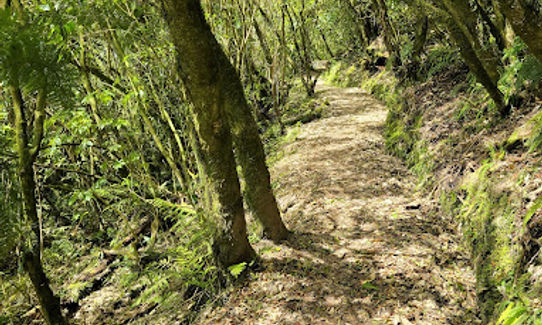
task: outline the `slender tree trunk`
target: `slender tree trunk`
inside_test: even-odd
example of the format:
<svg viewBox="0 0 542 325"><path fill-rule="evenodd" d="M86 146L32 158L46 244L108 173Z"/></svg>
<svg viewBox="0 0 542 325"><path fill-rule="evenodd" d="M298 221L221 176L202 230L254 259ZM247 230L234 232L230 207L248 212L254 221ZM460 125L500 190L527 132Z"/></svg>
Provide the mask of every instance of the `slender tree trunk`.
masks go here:
<svg viewBox="0 0 542 325"><path fill-rule="evenodd" d="M467 38L457 26L453 22L447 23L451 35L461 50L461 55L469 67L472 73L476 76L477 80L481 83L494 101L501 116L505 116L509 113L509 109L504 100L504 96L497 86L497 84L485 68L484 65L471 45L471 44Z"/></svg>
<svg viewBox="0 0 542 325"><path fill-rule="evenodd" d="M273 65L273 59L271 55L267 41L256 19L256 17L253 18L254 28L256 33L265 58L268 65L271 66Z"/></svg>
<svg viewBox="0 0 542 325"><path fill-rule="evenodd" d="M499 29L496 23L490 18L489 14L485 8L480 4L479 0L475 0L475 4L480 16L487 25L492 35L495 39L501 55L507 47L505 36L502 32L503 30Z"/></svg>
<svg viewBox="0 0 542 325"><path fill-rule="evenodd" d="M417 30L412 52L412 60L417 63L419 60L425 46L427 39L428 30L429 24L429 20L427 15L422 11L418 17L417 24ZM419 9L422 10L424 9Z"/></svg>
<svg viewBox="0 0 542 325"><path fill-rule="evenodd" d="M473 49L484 69L491 78L492 83L496 85L500 78L500 74L498 70L499 66L501 66L501 62L498 56L485 46L481 42L477 35L477 22L478 18L467 0L441 0L441 6L448 12L453 23L458 28L454 28L463 34L462 38L469 42L470 46L469 47ZM454 36L456 40L458 39Z"/></svg>
<svg viewBox="0 0 542 325"><path fill-rule="evenodd" d="M30 278L39 301L41 313L47 325L62 325L67 324L62 314L59 298L55 296L49 284L49 280L43 270L41 259L42 238L35 194L36 186L34 175L34 163L39 153L44 132L46 94L44 90L39 91L34 112L34 119L32 127L32 139L29 138L28 129L28 122L26 116L26 110L21 90L17 85L9 85L8 89L13 101L13 119L16 141L16 148L18 156L18 170L24 206L24 213L30 223L35 238L29 251L24 252L23 267ZM11 4L17 13L22 16L22 5L17 1L12 2L0 0L0 9L4 9Z"/></svg>
<svg viewBox="0 0 542 325"><path fill-rule="evenodd" d="M59 298L55 296L49 285L49 281L43 270L40 256L41 254L40 247L41 237L40 224L37 209L37 203L35 195L36 185L34 177L34 161L38 154L43 134L43 125L45 116L44 112L45 102L45 94L42 90L38 96L35 112L33 132L33 142L31 147L29 136L27 132L27 119L25 115L26 110L20 89L15 86L9 86L9 90L13 100L14 116L14 127L16 135L16 143L18 156L19 174L24 205L24 213L31 225L32 230L35 236L32 246L24 255L24 269L28 273L37 295L41 311L45 321L48 325L61 325L66 323L62 315L60 302Z"/></svg>
<svg viewBox="0 0 542 325"><path fill-rule="evenodd" d="M469 3L464 0L439 0L434 2L434 4L448 14L445 23L450 34L460 49L460 54L476 78L484 87L494 102L501 116L505 116L510 112L510 107L505 102L503 93L499 89L497 85L499 78L497 58L484 50L482 45L476 35L476 18L471 11Z"/></svg>
<svg viewBox="0 0 542 325"><path fill-rule="evenodd" d="M387 6L384 0L373 0L373 5L377 12L378 20L383 30L384 34L384 42L389 53L393 66L397 67L401 65L400 51L398 47L397 33L391 23L389 18Z"/></svg>
<svg viewBox="0 0 542 325"><path fill-rule="evenodd" d="M353 16L354 21L354 25L356 29L358 36L359 36L364 52L369 45L369 40L365 26L365 22L362 16L363 16L352 4L350 0L340 0L343 6L347 7Z"/></svg>
<svg viewBox="0 0 542 325"><path fill-rule="evenodd" d="M529 48L529 49L538 60L542 63L542 20L536 11L529 7L529 5L526 1L520 0L497 0L500 8L512 26L515 33L522 38Z"/></svg>
<svg viewBox="0 0 542 325"><path fill-rule="evenodd" d="M308 97L313 97L315 94L315 90L316 80L313 79L311 65L311 56L306 46L304 21L303 17L304 13L304 6L298 15L285 3L283 8L290 22L290 27L293 37L293 42L300 64L302 75L301 80ZM297 30L299 30L299 34L300 42L297 38L298 35ZM293 18L295 15L296 21Z"/></svg>
<svg viewBox="0 0 542 325"><path fill-rule="evenodd" d="M491 5L493 9L493 12L495 16L494 22L496 27L499 31L500 35L501 34L505 44L505 48L509 48L511 44L510 40L508 39L506 30L507 28L507 24L506 19L500 7L499 2L501 0L490 0Z"/></svg>
<svg viewBox="0 0 542 325"><path fill-rule="evenodd" d="M335 57L335 55L331 49L331 48L323 31L320 27L319 30L320 33L324 44L327 52L329 55L331 59Z"/></svg>

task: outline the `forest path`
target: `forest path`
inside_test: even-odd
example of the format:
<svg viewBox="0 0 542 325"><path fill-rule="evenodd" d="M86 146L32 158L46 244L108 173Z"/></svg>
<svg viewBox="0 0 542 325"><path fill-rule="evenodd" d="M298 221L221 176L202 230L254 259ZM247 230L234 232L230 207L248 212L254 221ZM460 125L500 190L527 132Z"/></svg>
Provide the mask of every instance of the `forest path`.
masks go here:
<svg viewBox="0 0 542 325"><path fill-rule="evenodd" d="M453 231L441 225L445 223L431 208L432 204L416 194L416 181L402 161L386 153L382 134L387 111L385 107L358 88L338 88L319 84L317 94L331 105L323 118L300 127L296 140L282 147L283 157L272 167L272 177L278 185L276 192L286 224L294 233L286 242L277 246L263 239L254 245L263 260L264 270L250 275L248 280L229 294L224 305L205 312L199 322L207 324L475 324L474 275Z"/></svg>

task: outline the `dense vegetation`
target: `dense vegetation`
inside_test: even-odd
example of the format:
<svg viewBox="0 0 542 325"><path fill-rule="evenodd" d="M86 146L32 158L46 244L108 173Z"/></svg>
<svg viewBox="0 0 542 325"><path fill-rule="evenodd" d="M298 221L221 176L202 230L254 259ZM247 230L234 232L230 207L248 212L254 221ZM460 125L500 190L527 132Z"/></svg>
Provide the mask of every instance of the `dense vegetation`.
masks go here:
<svg viewBox="0 0 542 325"><path fill-rule="evenodd" d="M314 97L319 76L328 67L326 81L346 86L362 86L390 106L385 133L389 151L405 160L420 179L420 187L439 202L439 209L453 217L442 223L460 224L476 272L479 312L484 323L541 324L542 257L540 253L542 234L540 155L542 148L542 115L540 108L542 69L542 3L536 0L367 0L219 1L179 0L148 1L0 0L0 275L0 324L43 322L49 324L74 323L91 295L107 284L127 294L115 302L115 323L132 322L154 310L169 316L168 322L192 322L206 303L245 272L260 267L252 244L264 236L278 243L289 233L282 221L265 160L291 124L311 122L322 114Z"/></svg>

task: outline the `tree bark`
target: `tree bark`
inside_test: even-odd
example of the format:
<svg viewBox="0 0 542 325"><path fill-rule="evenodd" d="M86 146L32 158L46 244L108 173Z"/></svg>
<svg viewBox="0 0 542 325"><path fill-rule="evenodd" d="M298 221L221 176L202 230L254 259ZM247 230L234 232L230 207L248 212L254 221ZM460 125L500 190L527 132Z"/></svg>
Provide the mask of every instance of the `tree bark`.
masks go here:
<svg viewBox="0 0 542 325"><path fill-rule="evenodd" d="M507 47L506 40L505 36L502 30L498 27L497 23L490 18L489 14L479 1L480 0L476 0L475 3L478 12L479 12L480 16L487 25L496 42L499 49L501 55Z"/></svg>
<svg viewBox="0 0 542 325"><path fill-rule="evenodd" d="M478 81L482 84L493 100L501 116L505 116L509 113L509 109L504 100L504 96L497 86L497 84L485 68L484 65L471 45L471 44L467 38L462 32L459 27L452 22L451 21L448 25L451 36L455 40L461 51L461 55Z"/></svg>
<svg viewBox="0 0 542 325"><path fill-rule="evenodd" d="M425 46L427 39L428 30L429 24L429 19L427 15L426 15L422 8L418 17L417 22L417 30L413 47L412 54L412 60L417 63L419 60Z"/></svg>
<svg viewBox="0 0 542 325"><path fill-rule="evenodd" d="M62 325L67 324L62 315L60 305L60 299L55 296L49 285L49 281L43 269L39 255L34 252L26 252L23 259L24 269L28 274L35 290L37 294L41 309L42 314L45 320L46 324L53 325Z"/></svg>
<svg viewBox="0 0 542 325"><path fill-rule="evenodd" d="M522 38L522 39L527 45L532 54L542 63L542 22L541 18L536 11L529 7L526 1L518 0L499 0L498 2L503 13L510 23L515 33Z"/></svg>
<svg viewBox="0 0 542 325"><path fill-rule="evenodd" d="M498 88L497 83L499 79L498 66L495 62L496 58L485 52L475 33L476 29L476 19L473 15L470 9L470 5L464 0L441 0L432 2L447 15L444 19L447 28L452 38L460 49L460 54L472 73L474 74L478 82L482 84L494 102L501 116L505 116L510 112L510 107L505 102L503 93Z"/></svg>
<svg viewBox="0 0 542 325"><path fill-rule="evenodd" d="M15 86L9 86L9 90L13 101L14 117L14 127L16 135L16 142L18 157L19 177L21 184L21 188L24 205L24 213L31 225L35 238L29 251L25 253L24 262L24 268L30 278L39 301L41 312L47 325L59 325L66 324L61 311L60 300L56 297L51 289L46 275L43 270L40 255L40 246L41 238L40 225L37 209L37 203L35 195L36 186L33 166L38 153L43 135L43 125L45 116L44 112L45 102L45 93L40 90L35 110L35 118L33 131L33 146L30 147L24 103L20 89Z"/></svg>
<svg viewBox="0 0 542 325"><path fill-rule="evenodd" d="M207 181L213 192L211 206L217 215L217 233L213 247L218 262L225 267L252 260L255 256L255 252L248 241L241 193L233 151L231 132L224 107L230 94L221 87L227 82L222 73L225 55L213 35L205 19L199 0L164 0L163 4L172 39L178 53L178 70L193 106L196 127L201 143L204 170L208 176Z"/></svg>
<svg viewBox="0 0 542 325"><path fill-rule="evenodd" d="M473 50L487 73L491 79L492 83L496 85L500 78L500 74L497 68L502 65L497 55L488 49L480 41L477 34L477 17L467 0L442 0L442 5L448 13L453 23L457 28L463 35L462 38L469 42L470 46Z"/></svg>
<svg viewBox="0 0 542 325"><path fill-rule="evenodd" d="M257 218L263 223L265 232L272 240L281 240L288 234L280 217L274 196L271 190L269 173L265 164L265 156L256 125L237 73L213 35L205 19L199 0L163 0L167 20L173 41L178 51L179 72L194 106L194 112L204 157L204 166L210 182L216 193L216 205L222 215L217 242L215 249L222 264L230 265L252 259L255 254L246 237L246 225L240 188L232 146L235 142L237 156L246 184L247 202L254 211Z"/></svg>
<svg viewBox="0 0 542 325"><path fill-rule="evenodd" d="M368 46L370 42L367 33L363 16L363 14L358 11L352 4L350 0L340 0L343 6L347 7L353 16L355 29L360 40L364 52Z"/></svg>
<svg viewBox="0 0 542 325"><path fill-rule="evenodd" d="M39 153L44 132L46 93L44 89L40 90L36 99L36 106L34 110L34 120L32 126L30 126L26 117L26 110L21 90L18 84L11 84L7 87L13 102L13 127L15 131L16 143L16 149L18 156L18 171L24 207L24 214L30 223L32 231L35 236L31 249L24 254L23 266L30 278L39 301L41 313L47 325L62 325L67 324L62 314L59 298L55 296L49 285L48 279L43 270L41 259L41 248L42 239L35 192L36 184L34 177L34 163ZM22 5L18 2L4 1L0 0L0 9L12 8L22 17ZM32 128L32 134L29 138L28 127Z"/></svg>
<svg viewBox="0 0 542 325"><path fill-rule="evenodd" d="M390 57L393 67L397 67L401 65L400 51L398 47L397 33L390 21L388 13L388 9L386 4L384 0L373 0L373 6L377 12L378 20L383 30L384 34L384 42L389 53Z"/></svg>

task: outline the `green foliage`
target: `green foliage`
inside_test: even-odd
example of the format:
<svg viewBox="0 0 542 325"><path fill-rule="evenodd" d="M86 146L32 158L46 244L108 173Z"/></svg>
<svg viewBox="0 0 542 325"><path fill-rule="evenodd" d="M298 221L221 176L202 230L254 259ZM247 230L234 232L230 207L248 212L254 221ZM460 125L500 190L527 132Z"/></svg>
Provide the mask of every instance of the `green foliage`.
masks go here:
<svg viewBox="0 0 542 325"><path fill-rule="evenodd" d="M456 48L450 46L446 44L437 44L430 47L427 52L427 55L422 65L421 70L418 74L424 78L422 79L429 79L437 75L446 69L456 66L460 62L459 59L460 57Z"/></svg>
<svg viewBox="0 0 542 325"><path fill-rule="evenodd" d="M521 301L513 301L508 303L506 308L501 314L497 321L496 325L538 325L542 324L542 312L540 311L536 312L531 309Z"/></svg>
<svg viewBox="0 0 542 325"><path fill-rule="evenodd" d="M497 284L507 279L514 268L515 257L513 253L517 244L510 241L509 234L513 232L516 223L514 217L518 208L514 202L518 202L509 194L508 189L498 185L497 177L490 174L498 172L498 161L488 160L472 175L470 180L465 187L467 194L460 217L465 227L464 233L467 240L474 253L474 258L478 260L478 273L487 278L479 281L490 281Z"/></svg>
<svg viewBox="0 0 542 325"><path fill-rule="evenodd" d="M40 12L41 16L35 16L25 15L23 19L24 23L18 20L10 10L0 10L0 79L10 85L23 88L26 92L31 93L41 90L46 90L49 103L63 104L67 108L73 99L72 86L76 75L66 61L66 57L59 44L55 44L54 35L46 24L51 22L42 15L46 14Z"/></svg>
<svg viewBox="0 0 542 325"><path fill-rule="evenodd" d="M245 262L237 264L236 264L229 267L228 268L229 271L232 276L236 278L244 272L247 266L247 263Z"/></svg>
<svg viewBox="0 0 542 325"><path fill-rule="evenodd" d="M527 144L531 152L537 151L538 150L542 148L542 112L538 112L531 120L530 123L531 123L533 127L533 131L531 137L528 139Z"/></svg>
<svg viewBox="0 0 542 325"><path fill-rule="evenodd" d="M323 78L328 82L334 85L341 87L359 87L362 83L362 81L368 77L366 71L364 71L359 67L357 63L347 64L341 61L333 62L329 70L324 73Z"/></svg>
<svg viewBox="0 0 542 325"><path fill-rule="evenodd" d="M416 148L417 142L419 138L418 131L423 117L419 114L410 115L408 111L404 111L408 108L408 104L404 103L403 105L397 105L389 106L389 111L386 121L385 136L387 149L393 154L409 162L411 166L415 165L418 161L418 157Z"/></svg>
<svg viewBox="0 0 542 325"><path fill-rule="evenodd" d="M524 60L521 66L518 70L518 74L516 83L516 87L524 86L529 90L531 91L537 88L539 84L542 79L542 62L538 61L534 56L528 55Z"/></svg>
<svg viewBox="0 0 542 325"><path fill-rule="evenodd" d="M534 202L533 204L528 210L523 220L523 223L524 227L526 226L532 217L536 212L542 208L542 197L538 197Z"/></svg>

